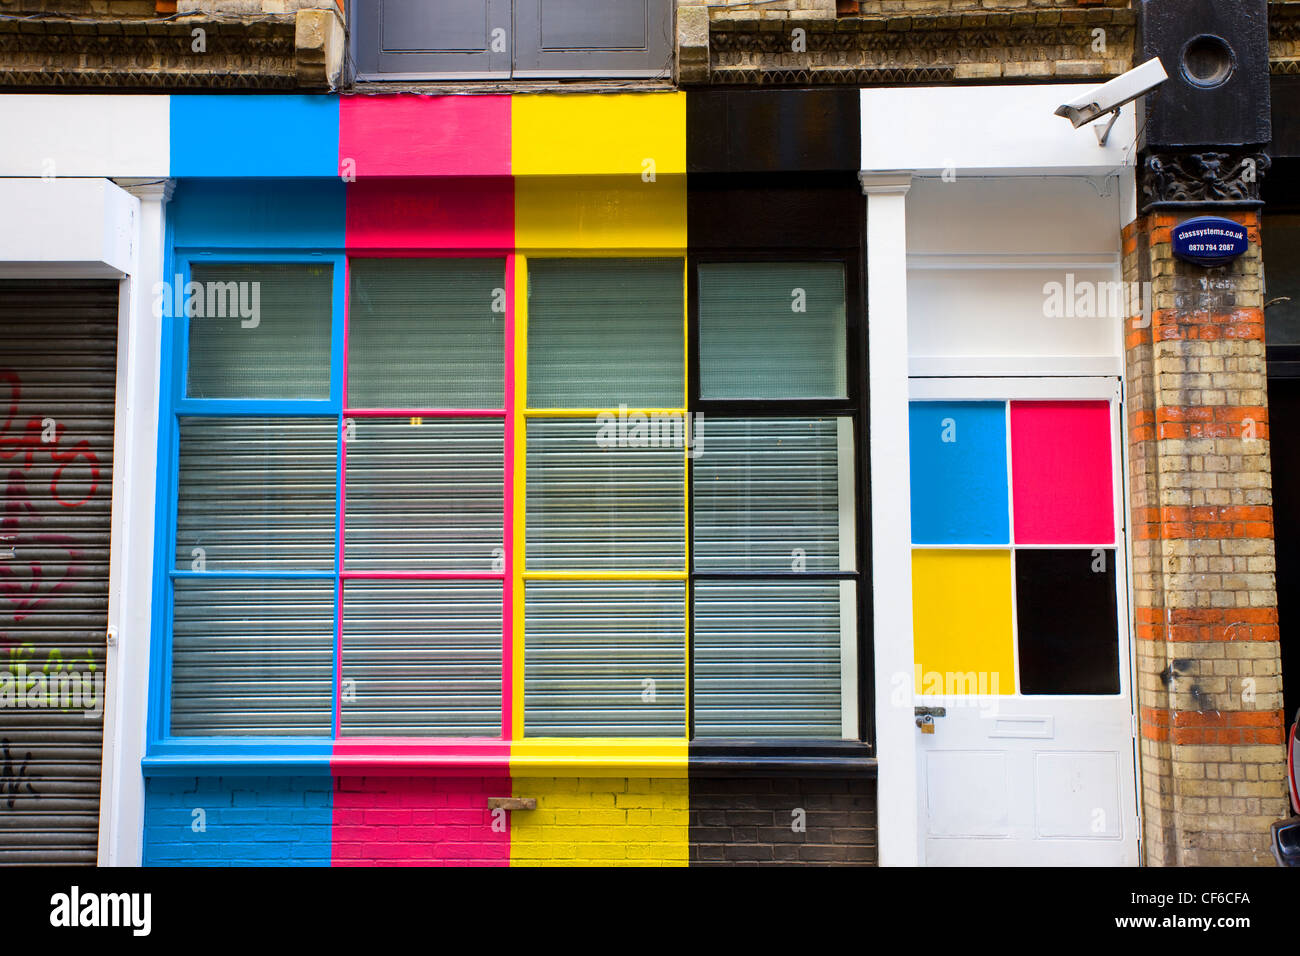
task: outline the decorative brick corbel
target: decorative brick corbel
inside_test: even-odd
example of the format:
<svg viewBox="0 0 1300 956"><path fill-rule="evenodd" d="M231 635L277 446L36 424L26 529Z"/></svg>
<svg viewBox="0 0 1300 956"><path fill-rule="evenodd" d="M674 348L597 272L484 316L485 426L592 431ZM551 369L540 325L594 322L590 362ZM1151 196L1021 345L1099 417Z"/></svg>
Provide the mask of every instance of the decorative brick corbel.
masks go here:
<svg viewBox="0 0 1300 956"><path fill-rule="evenodd" d="M299 9L295 15L295 64L299 88L318 88L336 89L340 83L345 41L343 23L335 9Z"/></svg>

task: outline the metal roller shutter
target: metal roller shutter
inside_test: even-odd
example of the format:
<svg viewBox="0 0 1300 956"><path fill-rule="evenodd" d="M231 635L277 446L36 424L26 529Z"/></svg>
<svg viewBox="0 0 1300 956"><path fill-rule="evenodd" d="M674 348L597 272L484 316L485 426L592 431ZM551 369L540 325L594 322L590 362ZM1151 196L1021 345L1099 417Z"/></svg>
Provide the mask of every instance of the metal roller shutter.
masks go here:
<svg viewBox="0 0 1300 956"><path fill-rule="evenodd" d="M101 768L103 684L108 595L109 547L119 284L114 281L0 281L0 384L5 400L0 416L0 467L4 474L4 509L0 519L0 721L0 863L92 864L96 861ZM74 697L68 677L73 672L85 694Z"/></svg>

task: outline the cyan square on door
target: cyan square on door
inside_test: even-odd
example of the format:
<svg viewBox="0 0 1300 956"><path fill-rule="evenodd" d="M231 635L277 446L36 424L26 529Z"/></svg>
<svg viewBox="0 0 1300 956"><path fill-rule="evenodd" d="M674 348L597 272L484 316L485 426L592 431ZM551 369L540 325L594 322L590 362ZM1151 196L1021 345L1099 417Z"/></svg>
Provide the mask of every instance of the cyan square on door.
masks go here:
<svg viewBox="0 0 1300 956"><path fill-rule="evenodd" d="M916 544L942 544L991 545L1009 543L1006 407L1004 402L917 402L910 404L911 492L912 541Z"/></svg>

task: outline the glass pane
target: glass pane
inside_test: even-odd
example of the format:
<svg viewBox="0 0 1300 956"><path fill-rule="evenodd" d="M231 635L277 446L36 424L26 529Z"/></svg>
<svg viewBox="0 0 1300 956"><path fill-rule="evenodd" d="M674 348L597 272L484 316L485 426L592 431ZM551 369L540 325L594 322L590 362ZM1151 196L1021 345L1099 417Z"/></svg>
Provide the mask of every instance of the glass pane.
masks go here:
<svg viewBox="0 0 1300 956"><path fill-rule="evenodd" d="M503 609L502 584L495 581L348 581L344 582L341 677L353 692L341 701L341 730L347 736L501 736Z"/></svg>
<svg viewBox="0 0 1300 956"><path fill-rule="evenodd" d="M525 736L683 736L685 732L685 582L577 582L529 581L525 586Z"/></svg>
<svg viewBox="0 0 1300 956"><path fill-rule="evenodd" d="M1116 694L1120 692L1115 553L1114 549L1019 549L1015 552L1016 616L1018 643L1019 690L1022 695Z"/></svg>
<svg viewBox="0 0 1300 956"><path fill-rule="evenodd" d="M699 266L700 392L704 399L826 399L847 397L847 358L844 266L837 263L713 263Z"/></svg>
<svg viewBox="0 0 1300 956"><path fill-rule="evenodd" d="M330 396L330 361L333 269L330 264L195 264L191 268L191 284L198 288L185 296L189 330L188 396L196 398L299 399L327 400Z"/></svg>
<svg viewBox="0 0 1300 956"><path fill-rule="evenodd" d="M353 259L350 264L350 306L348 320L348 406L357 408L498 409L504 406L505 259Z"/></svg>
<svg viewBox="0 0 1300 956"><path fill-rule="evenodd" d="M334 617L334 581L210 578L176 578L173 633L171 733L178 736L243 735L330 735L332 724Z"/></svg>
<svg viewBox="0 0 1300 956"><path fill-rule="evenodd" d="M197 571L334 570L335 524L338 420L288 417L279 418L185 417L180 421L180 457L176 568Z"/></svg>
<svg viewBox="0 0 1300 956"><path fill-rule="evenodd" d="M693 586L693 706L696 737L754 737L759 736L840 738L842 734L841 689L841 650L846 640L855 641L856 602L854 582L822 581L789 582L731 581L697 581Z"/></svg>
<svg viewBox="0 0 1300 956"><path fill-rule="evenodd" d="M1270 303L1266 311L1266 339L1268 346L1300 345L1300 215L1265 212L1262 220L1261 235L1265 255L1265 300ZM1232 297L1229 293L1219 292L1206 293L1198 288L1196 292L1185 296L1188 300L1198 295L1211 299L1221 299L1222 305L1215 306L1218 310L1229 311L1236 305L1234 301L1222 302ZM1199 308L1206 307L1198 303Z"/></svg>
<svg viewBox="0 0 1300 956"><path fill-rule="evenodd" d="M851 418L727 419L711 418L697 422L692 474L694 571L826 572L855 570L854 444Z"/></svg>
<svg viewBox="0 0 1300 956"><path fill-rule="evenodd" d="M683 265L680 259L533 259L529 263L527 403L530 408L614 408L623 403L632 408L681 408L684 402Z"/></svg>
<svg viewBox="0 0 1300 956"><path fill-rule="evenodd" d="M412 424L410 419L354 418L348 431L344 562L347 570L465 571L502 571L504 567L503 524L504 422L499 419L424 419L421 424Z"/></svg>
<svg viewBox="0 0 1300 956"><path fill-rule="evenodd" d="M652 445L619 440L612 425L595 420L534 419L527 422L526 568L537 571L614 570L664 571L685 569L685 451L669 442Z"/></svg>

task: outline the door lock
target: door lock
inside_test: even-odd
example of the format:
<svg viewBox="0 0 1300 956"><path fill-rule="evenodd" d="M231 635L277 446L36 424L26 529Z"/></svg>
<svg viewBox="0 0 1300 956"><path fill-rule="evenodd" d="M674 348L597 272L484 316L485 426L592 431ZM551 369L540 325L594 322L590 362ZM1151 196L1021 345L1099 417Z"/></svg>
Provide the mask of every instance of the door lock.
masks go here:
<svg viewBox="0 0 1300 956"><path fill-rule="evenodd" d="M946 716L946 707L918 706L914 708L916 726L920 729L921 733L927 735L934 735L936 728L935 719Z"/></svg>

